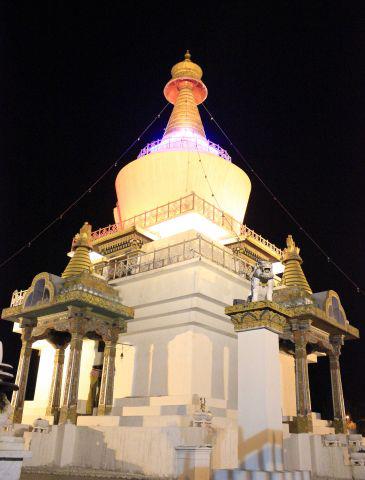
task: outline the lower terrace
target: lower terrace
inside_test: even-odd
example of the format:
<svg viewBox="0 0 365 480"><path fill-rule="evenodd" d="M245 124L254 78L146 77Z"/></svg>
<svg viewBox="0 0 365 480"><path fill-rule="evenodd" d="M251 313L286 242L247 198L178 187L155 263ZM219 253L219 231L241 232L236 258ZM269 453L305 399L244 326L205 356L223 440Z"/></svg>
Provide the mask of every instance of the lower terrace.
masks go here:
<svg viewBox="0 0 365 480"><path fill-rule="evenodd" d="M199 235L194 238L187 240L158 249L148 253L141 253L125 258L114 258L107 263L103 262L95 265L95 274L102 276L106 280L110 281L162 268L170 265L179 263L197 258L204 258L244 279L250 280L253 269L253 265L213 242L206 239ZM15 290L11 300L11 307L21 305L27 290ZM280 277L275 277L275 282L277 286L280 281Z"/></svg>
<svg viewBox="0 0 365 480"><path fill-rule="evenodd" d="M113 280L157 269L196 258L205 258L238 275L250 280L253 269L253 265L214 243L198 235L194 238L161 248L148 253L142 253L126 258L114 259L108 262L107 266L95 266L95 272L102 275L106 280Z"/></svg>

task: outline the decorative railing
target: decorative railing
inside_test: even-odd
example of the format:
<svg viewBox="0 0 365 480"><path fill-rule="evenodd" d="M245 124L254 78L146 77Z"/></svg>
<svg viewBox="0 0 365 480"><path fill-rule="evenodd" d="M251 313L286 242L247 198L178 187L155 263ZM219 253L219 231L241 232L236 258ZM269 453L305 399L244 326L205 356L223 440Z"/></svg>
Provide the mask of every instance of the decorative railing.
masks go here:
<svg viewBox="0 0 365 480"><path fill-rule="evenodd" d="M97 240L100 238L102 238L110 235L116 233L121 230L121 229L119 224L111 224L106 227L104 227L92 232L92 238L93 240Z"/></svg>
<svg viewBox="0 0 365 480"><path fill-rule="evenodd" d="M10 307L14 307L18 306L22 304L26 293L27 293L27 290L15 290L12 295L10 306Z"/></svg>
<svg viewBox="0 0 365 480"><path fill-rule="evenodd" d="M153 153L164 151L192 151L196 150L200 152L212 153L230 162L231 162L231 158L226 150L225 150L217 144L205 139L194 136L192 137L170 138L168 137L154 141L146 145L139 153L138 158Z"/></svg>
<svg viewBox="0 0 365 480"><path fill-rule="evenodd" d="M106 237L119 231L121 232L132 227L139 227L145 229L159 223L185 213L193 211L202 215L216 224L233 233L233 236L244 235L246 238L251 237L265 247L269 249L279 256L282 256L282 250L246 226L241 224L232 217L195 194L195 192L177 200L127 219L120 224L110 225L92 232L92 237L93 241Z"/></svg>
<svg viewBox="0 0 365 480"><path fill-rule="evenodd" d="M174 201L170 202L164 205L143 213L125 221L122 224L122 230L127 229L133 226L138 226L142 228L146 228L188 212L195 212L201 214L213 222L229 231L235 229L237 235L239 232L240 224L230 216L224 213L216 207L193 193Z"/></svg>
<svg viewBox="0 0 365 480"><path fill-rule="evenodd" d="M278 256L282 257L282 250L272 243L260 235L258 234L253 230L249 228L245 225L241 225L241 234L245 236L246 238L250 237L254 239L260 243L262 245L275 252Z"/></svg>
<svg viewBox="0 0 365 480"><path fill-rule="evenodd" d="M110 235L119 231L123 231L132 227L139 227L144 229L157 224L166 220L174 218L182 214L193 211L201 214L218 225L230 231L234 231L236 236L239 234L241 225L229 215L223 212L219 209L193 193L174 201L170 202L166 204L142 213L124 221L120 224L111 225L92 232L92 238L94 241Z"/></svg>
<svg viewBox="0 0 365 480"><path fill-rule="evenodd" d="M96 267L96 273L101 274L106 280L112 280L153 270L195 258L202 257L207 259L221 266L226 269L243 277L249 279L253 270L253 266L241 258L229 252L215 244L199 236L193 239L184 241L167 247L155 250L149 253L143 253L133 256L127 258L111 260L107 266Z"/></svg>

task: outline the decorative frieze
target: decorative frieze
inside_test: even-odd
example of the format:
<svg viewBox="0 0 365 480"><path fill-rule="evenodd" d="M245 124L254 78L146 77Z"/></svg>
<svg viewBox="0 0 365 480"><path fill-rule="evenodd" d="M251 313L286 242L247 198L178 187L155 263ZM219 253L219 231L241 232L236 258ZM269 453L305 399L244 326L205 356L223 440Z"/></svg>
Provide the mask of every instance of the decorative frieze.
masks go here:
<svg viewBox="0 0 365 480"><path fill-rule="evenodd" d="M239 304L228 307L225 308L225 313L230 316L236 331L250 330L260 328L266 328L277 333L282 333L289 317L289 312L284 308L274 302L266 301L258 301L244 304Z"/></svg>

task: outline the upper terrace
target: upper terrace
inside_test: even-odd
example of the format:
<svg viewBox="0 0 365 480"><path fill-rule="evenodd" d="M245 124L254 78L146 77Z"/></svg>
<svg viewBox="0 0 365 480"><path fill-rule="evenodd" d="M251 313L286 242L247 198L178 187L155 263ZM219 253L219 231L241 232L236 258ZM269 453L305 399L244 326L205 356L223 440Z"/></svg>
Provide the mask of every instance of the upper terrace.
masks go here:
<svg viewBox="0 0 365 480"><path fill-rule="evenodd" d="M124 221L120 224L114 224L104 227L92 232L92 239L95 246L109 239L111 239L134 227L142 229L146 235L153 239L157 239L163 236L169 236L169 230L174 233L184 228L184 223L189 222L190 227L221 243L231 243L247 239L252 243L269 254L277 260L281 260L282 250L272 243L245 225L241 224L232 217L194 193L142 213Z"/></svg>

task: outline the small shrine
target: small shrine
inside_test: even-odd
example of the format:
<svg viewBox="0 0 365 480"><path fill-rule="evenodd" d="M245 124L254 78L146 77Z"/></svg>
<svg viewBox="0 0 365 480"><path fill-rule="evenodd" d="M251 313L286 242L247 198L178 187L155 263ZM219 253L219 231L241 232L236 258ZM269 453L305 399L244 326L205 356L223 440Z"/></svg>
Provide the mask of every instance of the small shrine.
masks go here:
<svg viewBox="0 0 365 480"><path fill-rule="evenodd" d="M98 407L98 413L104 415L111 410L113 399L114 369L116 345L119 335L126 330L125 320L133 318L133 309L122 304L118 292L114 289L102 278L93 274L89 252L92 250L91 237L91 226L86 222L74 239L72 257L61 276L45 272L36 275L28 289L21 305L5 309L1 318L19 323L21 331L22 345L16 381L19 388L13 395L12 404L13 408L12 419L14 423L21 423L22 419L32 346L36 340L46 339L55 349L53 373L47 413L54 416L54 423L70 421L76 424L79 377L83 338L91 338L99 340L105 343ZM70 352L65 381L62 383L65 349L70 344ZM63 387L63 405L60 404L62 385Z"/></svg>

